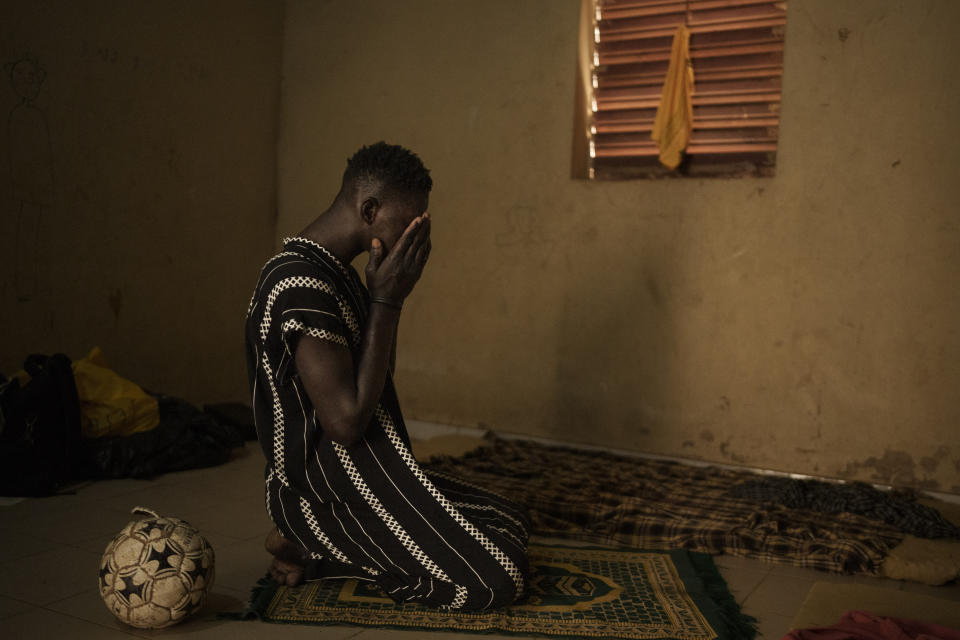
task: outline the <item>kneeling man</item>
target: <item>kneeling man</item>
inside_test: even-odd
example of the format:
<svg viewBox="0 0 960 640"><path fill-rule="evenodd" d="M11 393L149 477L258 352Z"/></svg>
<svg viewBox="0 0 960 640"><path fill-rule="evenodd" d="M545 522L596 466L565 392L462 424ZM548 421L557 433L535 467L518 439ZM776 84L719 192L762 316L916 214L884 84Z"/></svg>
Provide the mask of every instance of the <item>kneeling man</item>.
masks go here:
<svg viewBox="0 0 960 640"><path fill-rule="evenodd" d="M523 594L528 570L526 551L529 524L524 510L511 501L449 476L424 471L414 459L391 377L398 323L404 301L416 284L429 257L431 218L426 212L432 180L419 158L408 150L381 142L361 149L349 159L340 190L333 203L263 267L246 319L247 361L259 441L266 457L266 510L278 529L267 538L267 548L276 556L271 571L274 578L293 586L304 580L346 576L376 581L393 599L452 609L473 610L508 605ZM365 287L350 262L369 250Z"/></svg>

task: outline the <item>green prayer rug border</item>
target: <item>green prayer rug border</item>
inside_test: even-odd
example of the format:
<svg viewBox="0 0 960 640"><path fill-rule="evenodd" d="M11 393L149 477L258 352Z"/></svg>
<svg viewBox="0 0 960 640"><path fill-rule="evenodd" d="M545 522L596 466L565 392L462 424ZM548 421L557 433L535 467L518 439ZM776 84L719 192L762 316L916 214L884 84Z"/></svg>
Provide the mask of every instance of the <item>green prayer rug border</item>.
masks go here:
<svg viewBox="0 0 960 640"><path fill-rule="evenodd" d="M679 550L630 550L560 545L530 544L529 551L532 566L570 568L570 561L615 561L656 576L651 582L661 606L677 626L687 630L678 634L664 628L649 625L645 628L635 620L576 620L578 611L619 598L618 584L608 577L592 574L577 566L578 571L610 587L605 593L580 604L555 606L538 601L533 592L519 603L499 610L479 612L449 612L412 604L397 605L381 594L364 592L363 583L354 580L312 582L293 589L279 585L265 576L253 589L245 612L224 616L235 619L258 619L269 623L323 626L349 626L406 630L562 638L663 640L752 640L756 634L755 619L743 614L709 554ZM313 596L322 588L332 591L334 584L339 591L336 607L313 607Z"/></svg>

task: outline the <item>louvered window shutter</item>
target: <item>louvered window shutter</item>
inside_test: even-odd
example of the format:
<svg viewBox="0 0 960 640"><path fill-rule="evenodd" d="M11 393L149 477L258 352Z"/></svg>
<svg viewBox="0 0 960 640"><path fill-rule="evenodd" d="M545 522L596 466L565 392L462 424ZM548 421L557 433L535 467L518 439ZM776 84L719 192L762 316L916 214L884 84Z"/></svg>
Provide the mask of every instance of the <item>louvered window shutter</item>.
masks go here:
<svg viewBox="0 0 960 640"><path fill-rule="evenodd" d="M592 113L590 123L590 167L593 178L608 178L672 175L772 175L775 165L778 134L786 11L786 0L595 0ZM693 133L679 170L671 172L659 164L657 147L650 137L670 57L673 34L679 24L686 24L690 31L690 56L694 72Z"/></svg>

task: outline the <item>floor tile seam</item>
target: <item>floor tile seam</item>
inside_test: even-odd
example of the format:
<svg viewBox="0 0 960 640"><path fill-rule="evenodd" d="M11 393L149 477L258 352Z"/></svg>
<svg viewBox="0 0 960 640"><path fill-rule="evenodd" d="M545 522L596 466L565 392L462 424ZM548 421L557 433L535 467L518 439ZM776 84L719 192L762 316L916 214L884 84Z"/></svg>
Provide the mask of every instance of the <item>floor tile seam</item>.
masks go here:
<svg viewBox="0 0 960 640"><path fill-rule="evenodd" d="M50 524L51 519L54 523L58 519L67 519L85 515L98 510L114 510L110 507L95 505L73 505L60 509L53 508L38 514L29 514L9 524L4 530L19 533L27 532L32 536L36 535L35 531L38 525Z"/></svg>
<svg viewBox="0 0 960 640"><path fill-rule="evenodd" d="M53 600L42 603L34 603L35 606L46 609L64 601L96 590L99 595L99 587L91 586L90 587L86 587L69 595L57 598Z"/></svg>
<svg viewBox="0 0 960 640"><path fill-rule="evenodd" d="M99 534L88 538L78 539L76 543L51 540L48 541L58 546L57 547L40 553L49 553L66 550L82 552L96 555L102 553L102 552L91 551L90 549L79 545L90 542L100 537ZM30 557L41 554L32 554ZM107 543L105 543L103 548L105 548ZM114 538L110 535L110 539Z"/></svg>
<svg viewBox="0 0 960 640"><path fill-rule="evenodd" d="M770 574L770 570L768 569L752 588L738 603L741 608L744 608L747 601L760 587L767 579Z"/></svg>
<svg viewBox="0 0 960 640"><path fill-rule="evenodd" d="M8 564L21 561L27 559L57 550L55 548L51 548L40 551L31 552L5 560L0 560L0 567L4 567ZM45 542L62 547L66 544L46 539L41 539Z"/></svg>
<svg viewBox="0 0 960 640"><path fill-rule="evenodd" d="M96 539L101 538L105 538L105 535L108 540L113 538L115 535L119 534L121 529L127 525L125 524L119 527L114 533L107 535L102 532L89 535L90 536L78 537L73 538L79 543L89 542ZM62 542L58 544L70 545L72 543ZM131 521L133 518L131 515Z"/></svg>
<svg viewBox="0 0 960 640"><path fill-rule="evenodd" d="M795 604L790 613L783 613L783 609L775 608L769 608L762 613L767 615L780 616L789 618L796 615L816 581L799 578L785 577L789 580L807 583L807 588L799 602ZM772 606L779 607L779 603L782 603L783 599L779 596ZM756 586L758 587L770 577L768 576ZM778 597L781 592L778 592Z"/></svg>
<svg viewBox="0 0 960 640"><path fill-rule="evenodd" d="M737 572L739 576L743 576L746 573L754 574L750 577L756 579L756 583L749 593L744 598L739 601L741 605L743 600L752 593L766 577L767 573L748 570L742 570ZM734 578L731 576L724 576L721 571L721 574L728 589L731 589L731 582Z"/></svg>
<svg viewBox="0 0 960 640"><path fill-rule="evenodd" d="M62 528L54 527L43 527L39 532L37 527L29 525L23 525L23 528L14 528L13 532L35 539L46 542L50 542L61 544L63 543L52 537L48 531L62 531ZM73 527L73 523L68 522L59 524L66 524ZM85 539L96 537L94 534ZM95 526L101 526L99 523ZM60 535L55 533L54 535Z"/></svg>
<svg viewBox="0 0 960 640"><path fill-rule="evenodd" d="M79 552L87 553L95 555L99 553L90 550L86 548L63 542L59 542L44 539L55 546L49 549L2 561L0 561L0 567L6 567L15 563L26 560L35 559L39 556L56 553L64 551Z"/></svg>
<svg viewBox="0 0 960 640"><path fill-rule="evenodd" d="M118 490L116 492L106 496L100 496L96 498L92 496L88 497L89 500L108 499L151 488L148 486L141 486L139 487L130 487ZM147 479L127 478L119 478L115 479L101 479L93 481L88 485L81 487L77 487L77 491L73 494L57 494L67 496L73 495L80 496L82 490L89 488L101 483L110 482L114 480L133 480L143 482L153 482Z"/></svg>
<svg viewBox="0 0 960 640"><path fill-rule="evenodd" d="M35 607L42 606L35 602L28 600L24 599L23 595L18 593L13 593L1 590L3 589L0 586L0 597L16 600L23 603L29 604Z"/></svg>
<svg viewBox="0 0 960 640"><path fill-rule="evenodd" d="M92 551L88 548L80 545L84 543L88 543L103 536L93 536L87 539L79 540L75 543L63 542L57 543L64 547L68 547L72 550L83 551L95 554L101 554L102 557L103 552ZM114 536L110 536L103 545L104 551L106 550L107 545L109 545Z"/></svg>
<svg viewBox="0 0 960 640"><path fill-rule="evenodd" d="M21 604L25 604L31 607L36 608L41 606L31 602L18 597L12 596L5 594L0 594L0 597L3 597L7 599L12 600Z"/></svg>
<svg viewBox="0 0 960 640"><path fill-rule="evenodd" d="M43 609L47 612L66 617L84 623L89 624L133 637L142 637L131 631L121 628L104 624L93 620L85 619L69 613L52 609L47 606L41 606L43 605L37 607ZM75 597L81 594L73 594L75 595L70 597Z"/></svg>

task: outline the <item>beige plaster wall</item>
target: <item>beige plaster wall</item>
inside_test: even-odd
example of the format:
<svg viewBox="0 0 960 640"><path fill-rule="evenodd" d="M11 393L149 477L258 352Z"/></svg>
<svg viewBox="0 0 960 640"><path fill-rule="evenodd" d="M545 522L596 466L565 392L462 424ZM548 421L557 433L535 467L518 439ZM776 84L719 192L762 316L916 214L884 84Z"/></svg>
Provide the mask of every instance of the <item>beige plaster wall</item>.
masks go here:
<svg viewBox="0 0 960 640"><path fill-rule="evenodd" d="M385 139L415 148L433 171L434 252L429 265L402 318L398 386L408 417L719 462L960 492L960 298L956 281L960 262L960 146L956 142L960 117L960 4L949 0L792 0L789 10L778 176L770 179L640 181L598 184L569 179L579 0L291 2L287 4L279 166L279 237L297 231L334 197L346 158L362 143Z"/></svg>
<svg viewBox="0 0 960 640"><path fill-rule="evenodd" d="M30 106L16 93L6 66L0 94L5 124L0 191L3 268L0 272L0 371L13 372L27 353L63 351L76 359L98 344L116 369L146 387L199 402L248 398L241 325L259 268L272 249L276 218L275 151L283 12L282 3L268 1L43 1L3 2L0 43L4 65L31 58L45 70L45 78Z"/></svg>

